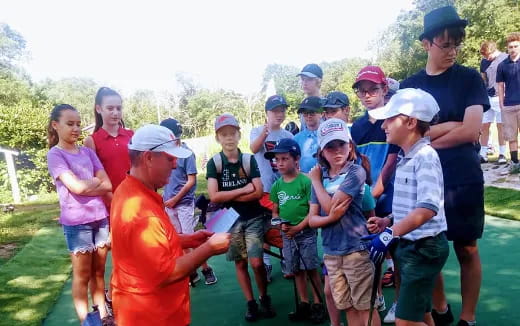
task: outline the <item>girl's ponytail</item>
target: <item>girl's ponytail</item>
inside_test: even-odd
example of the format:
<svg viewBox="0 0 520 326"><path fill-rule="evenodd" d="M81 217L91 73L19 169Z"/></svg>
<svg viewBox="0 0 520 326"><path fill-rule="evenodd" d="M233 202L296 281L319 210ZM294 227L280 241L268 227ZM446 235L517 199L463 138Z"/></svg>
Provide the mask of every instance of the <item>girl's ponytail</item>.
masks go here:
<svg viewBox="0 0 520 326"><path fill-rule="evenodd" d="M68 104L60 104L55 106L51 112L47 129L47 136L49 147L50 148L58 144L59 140L59 138L57 132L52 126L52 122L54 121L58 122L60 117L61 117L61 112L67 110L77 111L74 107Z"/></svg>

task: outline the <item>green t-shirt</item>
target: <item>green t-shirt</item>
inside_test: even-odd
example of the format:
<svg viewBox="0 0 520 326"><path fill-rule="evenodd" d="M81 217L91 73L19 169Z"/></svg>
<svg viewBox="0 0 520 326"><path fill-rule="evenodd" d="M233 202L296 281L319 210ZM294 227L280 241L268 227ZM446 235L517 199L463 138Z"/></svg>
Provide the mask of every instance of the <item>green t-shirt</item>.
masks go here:
<svg viewBox="0 0 520 326"><path fill-rule="evenodd" d="M270 196L271 201L278 205L280 218L287 220L294 225L298 224L305 219L309 211L309 204L311 193L311 181L308 177L301 173L299 173L297 177L290 182L285 182L281 176L272 186Z"/></svg>
<svg viewBox="0 0 520 326"><path fill-rule="evenodd" d="M257 163L254 157L251 157L250 166L250 174L248 177L242 166L242 155L239 149L239 161L235 163L230 163L226 156L222 152L218 153L221 157L222 163L222 173L218 174L216 168L213 158L208 161L206 179L212 178L217 179L218 185L218 191L229 191L241 188L250 183L253 178L260 178L260 174ZM230 201L222 204L227 208L231 207L235 209L242 219L248 219L256 217L262 214L264 211L258 200L251 202L244 202Z"/></svg>

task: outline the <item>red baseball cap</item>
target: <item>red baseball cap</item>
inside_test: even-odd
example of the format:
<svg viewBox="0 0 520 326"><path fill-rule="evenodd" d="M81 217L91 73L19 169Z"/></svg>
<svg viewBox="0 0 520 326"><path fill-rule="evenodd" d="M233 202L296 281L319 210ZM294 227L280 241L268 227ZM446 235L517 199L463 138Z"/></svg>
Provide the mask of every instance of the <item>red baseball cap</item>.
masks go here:
<svg viewBox="0 0 520 326"><path fill-rule="evenodd" d="M355 83L353 84L352 88L356 88L357 84L361 81L366 80L373 82L377 84L387 84L387 81L384 73L380 67L376 66L366 66L360 70L356 77Z"/></svg>

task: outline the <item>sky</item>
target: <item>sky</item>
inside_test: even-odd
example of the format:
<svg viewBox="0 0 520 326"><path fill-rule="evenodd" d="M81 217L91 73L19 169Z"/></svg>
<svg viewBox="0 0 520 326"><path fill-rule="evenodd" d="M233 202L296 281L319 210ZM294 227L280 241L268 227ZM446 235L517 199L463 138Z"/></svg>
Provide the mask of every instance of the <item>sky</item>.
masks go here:
<svg viewBox="0 0 520 326"><path fill-rule="evenodd" d="M30 54L24 65L34 80L38 81L46 78L89 77L101 84L121 90L128 94L138 89L167 90L175 92L175 75L180 72L193 77L202 87L231 89L244 94L260 91L263 71L271 63L285 64L301 67L310 62L332 61L350 57L374 58L374 51L369 51L369 45L394 21L401 10L412 8L412 0L333 1L329 0L301 1L281 0L239 0L139 1L93 0L89 1L57 0L36 1L16 0L2 0L0 22L6 23L24 37Z"/></svg>

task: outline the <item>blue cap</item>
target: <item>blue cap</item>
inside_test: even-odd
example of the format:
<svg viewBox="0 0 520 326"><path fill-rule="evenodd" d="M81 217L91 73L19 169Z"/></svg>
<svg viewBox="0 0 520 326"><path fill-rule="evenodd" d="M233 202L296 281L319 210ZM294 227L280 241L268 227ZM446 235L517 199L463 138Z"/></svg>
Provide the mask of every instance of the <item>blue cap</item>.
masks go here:
<svg viewBox="0 0 520 326"><path fill-rule="evenodd" d="M179 138L182 134L182 127L180 123L175 119L171 118L164 119L166 120L161 121L160 125L169 129L170 129L175 136L175 137Z"/></svg>
<svg viewBox="0 0 520 326"><path fill-rule="evenodd" d="M347 95L343 93L338 91L333 91L335 92L332 92L327 95L325 103L323 105L324 108L339 108L347 106L349 106L349 100Z"/></svg>
<svg viewBox="0 0 520 326"><path fill-rule="evenodd" d="M323 100L321 97L315 96L310 96L306 98L305 98L300 105L298 110L297 113L301 113L306 111L321 112L323 111L322 106L323 108Z"/></svg>
<svg viewBox="0 0 520 326"><path fill-rule="evenodd" d="M323 73L322 69L316 64L312 63L311 64L307 64L297 76L304 76L312 78L318 78L322 79L323 77Z"/></svg>
<svg viewBox="0 0 520 326"><path fill-rule="evenodd" d="M270 160L274 158L276 153L293 153L300 156L301 155L301 151L299 145L293 139L289 138L283 138L278 141L274 149L265 153L264 156L266 159Z"/></svg>
<svg viewBox="0 0 520 326"><path fill-rule="evenodd" d="M283 96L277 95L273 95L268 98L265 104L265 110L270 111L276 109L276 108L281 106L284 107L288 107L288 105L286 101Z"/></svg>

